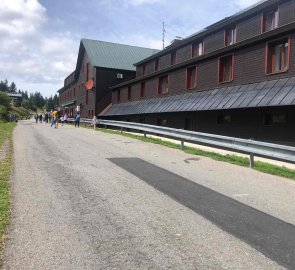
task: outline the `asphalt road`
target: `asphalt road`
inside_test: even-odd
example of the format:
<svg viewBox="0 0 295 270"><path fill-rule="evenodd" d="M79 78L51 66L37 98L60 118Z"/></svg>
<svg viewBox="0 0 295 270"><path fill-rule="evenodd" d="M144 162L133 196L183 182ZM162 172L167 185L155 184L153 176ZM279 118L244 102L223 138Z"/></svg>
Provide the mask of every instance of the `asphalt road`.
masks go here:
<svg viewBox="0 0 295 270"><path fill-rule="evenodd" d="M21 121L14 133L14 169L11 181L13 202L11 223L4 251L4 269L182 269L295 269L294 252L295 238L295 183L289 180L260 173L249 169L186 154L180 151L142 142L116 135L111 135L86 129L69 126L52 129L46 124L36 124L30 121Z"/></svg>

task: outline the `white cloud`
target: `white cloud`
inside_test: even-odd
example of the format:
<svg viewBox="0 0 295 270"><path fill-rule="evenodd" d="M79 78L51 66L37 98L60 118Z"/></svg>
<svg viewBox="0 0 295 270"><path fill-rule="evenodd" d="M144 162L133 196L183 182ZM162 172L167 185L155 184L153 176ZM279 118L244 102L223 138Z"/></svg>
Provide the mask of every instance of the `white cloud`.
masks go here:
<svg viewBox="0 0 295 270"><path fill-rule="evenodd" d="M49 38L44 38L41 42L41 52L45 54L61 55L59 54L65 55L69 53L69 48L72 48L76 46L77 45L76 42L71 39L67 37L62 37L62 35L57 35Z"/></svg>
<svg viewBox="0 0 295 270"><path fill-rule="evenodd" d="M36 0L1 0L0 11L0 36L1 40L0 47L0 72L2 79L6 78L10 81L14 80L18 87L20 81L23 84L19 88L24 89L23 85L30 85L35 85L35 89L41 89L43 85L55 85L55 89L50 90L53 92L59 89L65 76L72 72L75 67L76 62L78 42L73 40L70 33L66 32L48 33L44 31L47 21L48 23L46 9ZM33 91L34 89L27 89L29 91Z"/></svg>
<svg viewBox="0 0 295 270"><path fill-rule="evenodd" d="M233 0L232 2L236 5L242 8L245 8L250 7L250 6L259 2L259 0Z"/></svg>
<svg viewBox="0 0 295 270"><path fill-rule="evenodd" d="M2 0L0 7L0 34L5 35L12 37L21 37L31 35L37 32L40 27L46 22L46 9L36 0L26 0L28 1L20 0Z"/></svg>

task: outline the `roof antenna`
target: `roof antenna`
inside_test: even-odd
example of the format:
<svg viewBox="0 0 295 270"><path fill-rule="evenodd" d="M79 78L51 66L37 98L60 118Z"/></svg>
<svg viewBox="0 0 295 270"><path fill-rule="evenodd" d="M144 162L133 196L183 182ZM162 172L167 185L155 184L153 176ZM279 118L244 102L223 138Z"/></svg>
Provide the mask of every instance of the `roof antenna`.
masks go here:
<svg viewBox="0 0 295 270"><path fill-rule="evenodd" d="M163 22L163 27L162 31L163 37L162 41L163 43L163 50L165 47L165 32L166 34L165 26L165 22Z"/></svg>

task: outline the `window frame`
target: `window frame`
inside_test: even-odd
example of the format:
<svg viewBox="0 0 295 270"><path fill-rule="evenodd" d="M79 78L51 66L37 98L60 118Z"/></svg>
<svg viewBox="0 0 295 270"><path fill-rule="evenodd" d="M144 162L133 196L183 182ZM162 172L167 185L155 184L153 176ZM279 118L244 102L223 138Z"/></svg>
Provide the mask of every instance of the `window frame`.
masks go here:
<svg viewBox="0 0 295 270"><path fill-rule="evenodd" d="M194 66L190 66L186 68L186 76L185 85L187 90L189 90L193 89L197 87L197 65L192 65ZM191 82L189 86L189 71L193 70L194 68L195 70L195 80L194 85L191 85Z"/></svg>
<svg viewBox="0 0 295 270"><path fill-rule="evenodd" d="M170 62L171 66L175 65L177 62L177 51L175 50L176 51L172 51L170 55L171 55L171 60L170 58L171 61Z"/></svg>
<svg viewBox="0 0 295 270"><path fill-rule="evenodd" d="M192 44L191 53L191 57L193 58L198 57L204 55L204 40L203 40L199 42L197 41L193 43ZM199 51L199 48L200 44L202 45L202 50L200 55ZM196 55L195 52L195 51L197 51ZM197 50L194 49L197 48Z"/></svg>
<svg viewBox="0 0 295 270"><path fill-rule="evenodd" d="M265 112L263 115L263 126L266 127L272 127L283 126L287 126L288 122L288 113L286 112L280 111L276 111L278 112ZM275 115L280 115L284 116L285 120L285 122L281 123L275 123L272 121L272 123L268 124L266 123L266 119L269 114L272 118L272 120Z"/></svg>
<svg viewBox="0 0 295 270"><path fill-rule="evenodd" d="M164 95L169 93L169 74L161 76L158 79L158 95ZM162 89L161 84L162 86L162 79L166 78L167 76L167 91L163 92Z"/></svg>
<svg viewBox="0 0 295 270"><path fill-rule="evenodd" d="M121 89L118 89L117 92L117 103L120 103L121 99Z"/></svg>
<svg viewBox="0 0 295 270"><path fill-rule="evenodd" d="M232 82L234 79L234 53L230 53L232 54L229 54L222 56L218 58L218 83L220 84ZM226 57L231 57L232 60L230 61L232 62L231 67L231 78L228 80L221 81L220 79L221 77L221 60L225 58L228 58Z"/></svg>
<svg viewBox="0 0 295 270"><path fill-rule="evenodd" d="M132 99L132 86L128 86L127 91L127 97L128 101L131 101Z"/></svg>
<svg viewBox="0 0 295 270"><path fill-rule="evenodd" d="M290 36L287 36L287 37L274 40L266 43L265 65L265 74L267 75L271 75L288 72L290 67L291 41L291 40ZM272 62L271 65L271 71L270 68L270 55L269 55L272 49L276 46L284 43L288 43L288 47L287 52L288 53L287 60L287 65L286 69L277 71L274 70L275 62ZM273 54L271 54L271 61L273 61ZM269 47L272 46L271 48Z"/></svg>
<svg viewBox="0 0 295 270"><path fill-rule="evenodd" d="M159 58L156 58L154 61L154 70L155 72L159 70Z"/></svg>
<svg viewBox="0 0 295 270"><path fill-rule="evenodd" d="M140 98L144 98L145 97L146 81L142 81L140 85Z"/></svg>
<svg viewBox="0 0 295 270"><path fill-rule="evenodd" d="M262 13L261 29L261 33L265 33L266 32L271 31L279 27L279 6L273 6L273 7ZM270 29L266 29L267 24L267 15L268 15L272 12L274 12L275 15L274 20L274 27Z"/></svg>
<svg viewBox="0 0 295 270"><path fill-rule="evenodd" d="M88 82L89 78L89 62L87 62L86 67L86 82Z"/></svg>
<svg viewBox="0 0 295 270"><path fill-rule="evenodd" d="M232 114L228 113L219 113L221 114L217 114L217 116L216 121L217 125L231 125L232 123ZM230 120L228 121L230 122L224 121L225 117L229 117ZM223 119L222 120L222 121L219 120Z"/></svg>
<svg viewBox="0 0 295 270"><path fill-rule="evenodd" d="M225 30L224 35L224 46L229 46L234 45L237 41L237 26L232 26L234 27L230 27ZM229 33L232 33L232 31L234 32L233 36L233 40L231 44L228 41Z"/></svg>

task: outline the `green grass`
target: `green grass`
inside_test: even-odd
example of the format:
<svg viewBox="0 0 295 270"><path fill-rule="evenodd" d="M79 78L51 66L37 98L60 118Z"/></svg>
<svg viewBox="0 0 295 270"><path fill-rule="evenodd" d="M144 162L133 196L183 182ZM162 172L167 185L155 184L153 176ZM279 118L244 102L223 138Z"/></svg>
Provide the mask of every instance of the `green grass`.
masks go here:
<svg viewBox="0 0 295 270"><path fill-rule="evenodd" d="M2 148L2 144L3 144L5 140L9 138L13 130L16 125L16 124L11 122L3 123L0 122L0 149Z"/></svg>
<svg viewBox="0 0 295 270"><path fill-rule="evenodd" d="M245 167L249 167L250 162L249 158L230 154L224 155L214 152L207 151L196 148L184 146L184 152L195 155L207 157L219 161L227 162L233 164ZM261 172L283 177L295 180L295 170L290 169L283 166L279 166L264 162L259 161L255 161L254 169ZM105 129L99 129L100 131L111 134L118 134L127 137L132 138L146 142L162 145L167 147L176 149L180 149L180 143L178 144L156 138L152 138L148 137L146 138L142 136L118 131Z"/></svg>
<svg viewBox="0 0 295 270"><path fill-rule="evenodd" d="M10 216L10 201L9 180L11 172L12 164L12 134L13 128L17 125L14 123L0 123L0 147L2 147L4 141L8 139L10 141L8 151L5 158L0 163L0 251L2 250L3 238L6 228L9 222Z"/></svg>

